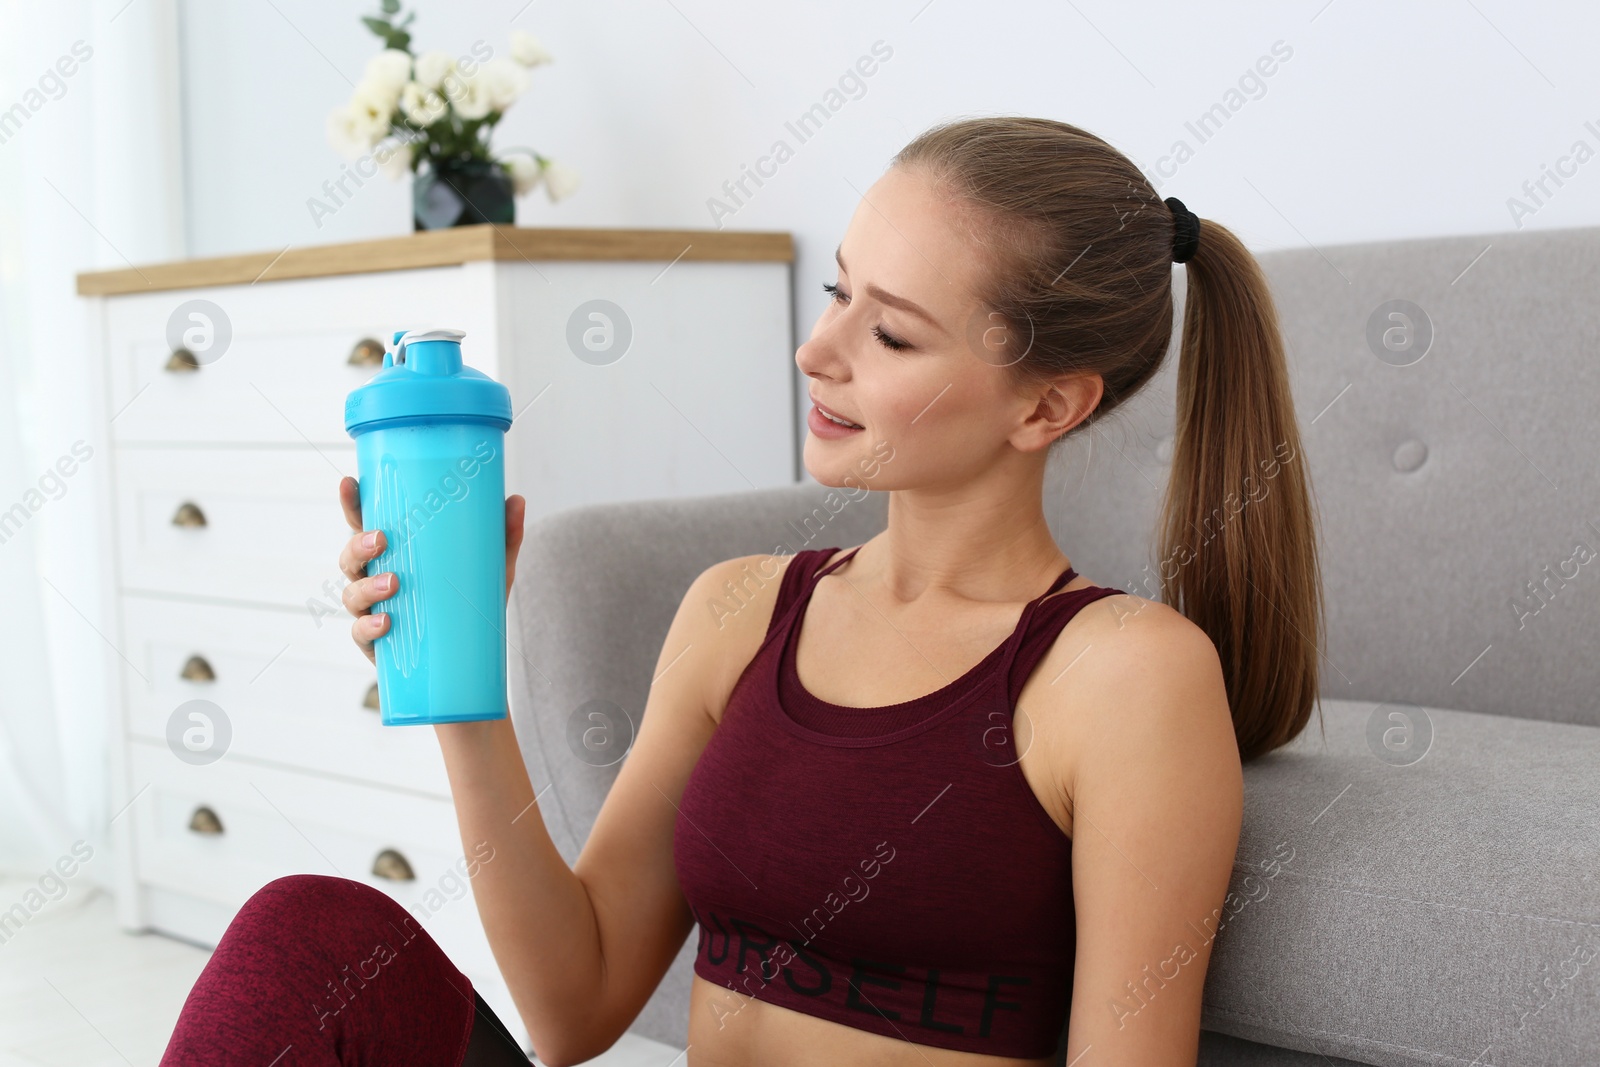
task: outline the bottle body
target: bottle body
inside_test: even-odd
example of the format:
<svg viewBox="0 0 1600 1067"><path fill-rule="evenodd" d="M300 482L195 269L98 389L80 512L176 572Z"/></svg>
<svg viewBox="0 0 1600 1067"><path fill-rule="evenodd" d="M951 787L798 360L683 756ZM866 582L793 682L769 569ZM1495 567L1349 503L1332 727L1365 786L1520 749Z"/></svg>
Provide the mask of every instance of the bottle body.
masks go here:
<svg viewBox="0 0 1600 1067"><path fill-rule="evenodd" d="M398 591L374 607L390 615L389 629L374 641L382 722L386 725L427 724L506 718L507 713L504 430L492 420L426 417L373 426L356 435L363 526L384 532L386 550L369 562L367 574L394 572Z"/></svg>

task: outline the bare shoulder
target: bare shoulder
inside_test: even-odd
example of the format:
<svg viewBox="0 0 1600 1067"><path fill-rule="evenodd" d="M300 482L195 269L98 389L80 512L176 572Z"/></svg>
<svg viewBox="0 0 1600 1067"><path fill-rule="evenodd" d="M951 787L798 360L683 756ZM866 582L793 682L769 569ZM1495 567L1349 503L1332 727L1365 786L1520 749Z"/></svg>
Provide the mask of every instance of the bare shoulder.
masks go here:
<svg viewBox="0 0 1600 1067"><path fill-rule="evenodd" d="M1044 684L1028 709L1046 743L1050 775L1068 799L1069 811L1081 790L1127 777L1135 764L1149 773L1163 773L1161 763L1205 761L1215 773L1208 778L1229 792L1238 776L1239 758L1220 660L1213 642L1201 628L1169 605L1130 594L1119 594L1098 599L1082 609L1062 631L1034 676Z"/></svg>
<svg viewBox="0 0 1600 1067"><path fill-rule="evenodd" d="M683 625L681 646L675 651L691 662L703 681L707 709L718 722L733 688L763 642L773 614L783 577L794 555L755 554L729 558L709 566L696 577L684 595L678 616ZM658 675L670 665L658 664ZM663 648L663 660L673 651Z"/></svg>
<svg viewBox="0 0 1600 1067"><path fill-rule="evenodd" d="M1161 602L1125 593L1095 600L1079 611L1059 636L1050 657L1070 649L1076 658L1073 669L1083 685L1116 681L1122 684L1189 689L1222 682L1220 662L1214 645L1206 632L1177 610Z"/></svg>

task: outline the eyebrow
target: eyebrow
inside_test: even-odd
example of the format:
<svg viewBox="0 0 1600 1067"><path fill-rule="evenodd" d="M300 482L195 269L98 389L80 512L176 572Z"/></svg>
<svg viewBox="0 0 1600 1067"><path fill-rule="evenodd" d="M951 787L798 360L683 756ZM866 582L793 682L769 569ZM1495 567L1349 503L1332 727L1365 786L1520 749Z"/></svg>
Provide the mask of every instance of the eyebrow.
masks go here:
<svg viewBox="0 0 1600 1067"><path fill-rule="evenodd" d="M920 317L942 333L946 331L934 317L920 306L909 300L891 293L872 283L867 283L863 286L868 294L882 303ZM842 255L842 241L836 249L835 258L841 270L846 270Z"/></svg>

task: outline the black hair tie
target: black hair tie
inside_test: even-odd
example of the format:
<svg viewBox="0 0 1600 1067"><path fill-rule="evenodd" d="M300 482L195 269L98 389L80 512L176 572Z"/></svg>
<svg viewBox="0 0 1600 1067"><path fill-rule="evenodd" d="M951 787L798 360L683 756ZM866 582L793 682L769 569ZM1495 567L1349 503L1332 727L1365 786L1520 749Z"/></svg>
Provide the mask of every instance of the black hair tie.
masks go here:
<svg viewBox="0 0 1600 1067"><path fill-rule="evenodd" d="M1198 216L1188 210L1180 199L1169 197L1165 201L1171 211L1174 222L1174 239L1172 255L1173 262L1184 263L1192 257L1198 247L1200 224Z"/></svg>

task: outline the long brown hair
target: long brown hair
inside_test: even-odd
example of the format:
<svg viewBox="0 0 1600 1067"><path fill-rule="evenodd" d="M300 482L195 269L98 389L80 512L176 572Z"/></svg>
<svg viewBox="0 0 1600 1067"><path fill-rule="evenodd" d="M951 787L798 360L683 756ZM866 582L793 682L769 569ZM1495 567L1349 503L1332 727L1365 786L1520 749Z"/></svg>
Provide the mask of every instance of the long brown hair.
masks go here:
<svg viewBox="0 0 1600 1067"><path fill-rule="evenodd" d="M1257 260L1231 231L1203 218L1197 248L1186 263L1187 287L1178 372L1176 441L1160 522L1161 598L1204 630L1218 651L1242 760L1249 760L1288 742L1306 726L1316 699L1324 612L1310 487L1290 391L1283 339L1268 285ZM955 205L986 266L977 300L1027 345L1009 368L1019 390L1071 372L1097 372L1104 382L1098 409L1069 435L1108 415L1156 374L1170 344L1173 323L1172 260L1175 226L1172 211L1134 164L1104 140L1073 125L1048 119L1006 116L951 121L929 129L903 148L891 163L924 175Z"/></svg>

